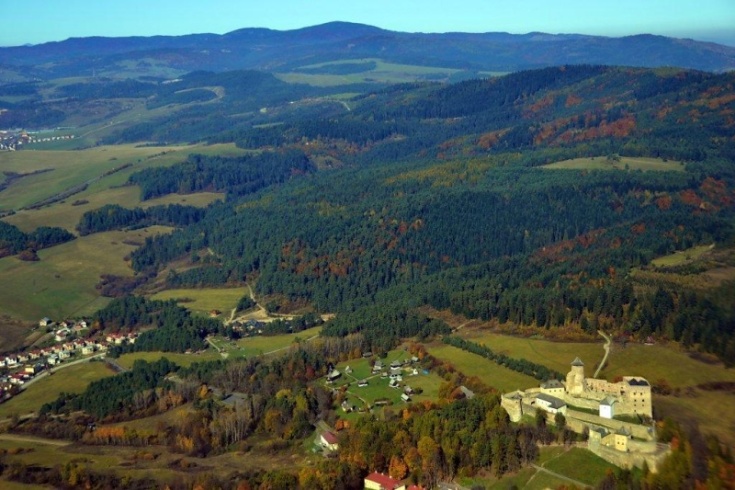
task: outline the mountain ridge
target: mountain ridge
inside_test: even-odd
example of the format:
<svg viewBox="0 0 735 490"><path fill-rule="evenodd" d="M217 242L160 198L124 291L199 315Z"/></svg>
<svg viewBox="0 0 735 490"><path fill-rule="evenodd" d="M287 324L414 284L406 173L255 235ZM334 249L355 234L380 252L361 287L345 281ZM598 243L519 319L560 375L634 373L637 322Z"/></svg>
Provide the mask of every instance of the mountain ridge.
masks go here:
<svg viewBox="0 0 735 490"><path fill-rule="evenodd" d="M276 30L265 28L242 28L221 35L208 33L173 36L94 37L76 38L35 45L0 48L0 66L15 68L34 77L47 78L84 75L91 61L109 77L134 63L142 64L154 62L177 71L250 69L288 71L305 64L365 58L377 58L396 63L492 71L512 71L566 64L597 64L651 67L671 66L717 72L735 69L735 48L714 43L646 34L621 37L610 37L575 34L552 34L537 32L514 34L499 32L477 33L452 32L446 33L415 33L392 31L369 25L343 22L332 22L293 30ZM177 59L169 59L173 53Z"/></svg>

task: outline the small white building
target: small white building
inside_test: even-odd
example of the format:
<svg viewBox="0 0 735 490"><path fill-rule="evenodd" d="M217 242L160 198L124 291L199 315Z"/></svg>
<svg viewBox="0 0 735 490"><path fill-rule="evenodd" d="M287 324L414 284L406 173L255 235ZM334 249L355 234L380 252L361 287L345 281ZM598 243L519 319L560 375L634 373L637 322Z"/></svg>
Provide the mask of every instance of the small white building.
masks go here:
<svg viewBox="0 0 735 490"><path fill-rule="evenodd" d="M610 396L606 396L600 403L599 408L599 416L603 418L610 419L614 418L614 406L617 401L614 397Z"/></svg>
<svg viewBox="0 0 735 490"><path fill-rule="evenodd" d="M331 432L327 431L320 435L320 444L325 448L331 451L337 451L339 446L337 436Z"/></svg>

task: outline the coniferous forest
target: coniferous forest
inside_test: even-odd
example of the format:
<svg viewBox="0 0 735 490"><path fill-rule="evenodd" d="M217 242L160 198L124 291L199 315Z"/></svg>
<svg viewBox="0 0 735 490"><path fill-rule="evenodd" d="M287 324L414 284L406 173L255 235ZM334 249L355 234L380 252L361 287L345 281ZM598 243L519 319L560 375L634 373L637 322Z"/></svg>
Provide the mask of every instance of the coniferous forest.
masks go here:
<svg viewBox="0 0 735 490"><path fill-rule="evenodd" d="M146 141L210 144L231 143L244 152L238 157L196 153L167 166L153 166L131 174L125 184L138 186L142 202L178 193L219 192L226 198L202 208L175 204L145 208L108 205L84 212L76 228L80 235L161 225L173 227L172 233L151 236L127 257L136 277L125 290L89 319L95 332L142 331L135 342L110 348L111 358L139 352L190 353L204 351L215 334L228 343L243 334L221 320L193 313L174 301L151 300L145 294L164 289L253 286L255 295L243 296L233 313L258 306L253 297L272 299L265 307L282 313L300 309L309 312L290 321L276 320L259 333L265 336L300 332L323 322L320 337L285 348L281 354L178 365L168 360L137 362L127 372L92 383L83 393L64 393L42 408L40 418L21 425L23 431L95 445L164 446L174 453L199 459L257 447L270 454L297 447L321 423L340 425L340 454L294 470L251 471L207 482L208 488L348 488L360 488L368 471L383 471L431 488L443 480L487 474L499 479L536 461L544 444L568 445L583 437L566 430L563 418L511 424L491 383L466 376L429 354L420 343L432 339L539 381L563 378L564 374L531 359L519 359L459 336L432 312L439 311L553 338L560 332L589 340L602 330L629 341L665 340L732 368L735 364L735 285L731 250L735 245L735 74L672 69L649 69L584 65L545 68L453 83L416 82L381 87L350 85L351 97L332 101L335 90L292 85L258 72L190 73L173 87L137 81L64 85L63 94L83 100L120 96L145 98L148 108L190 103L180 112L110 130L106 143ZM400 346L424 369L440 376L439 398L343 420L336 413L348 392L318 383L337 363L379 357ZM702 436L698 429L667 420L659 424L661 442L671 443L672 454L657 474L623 470L608 474L600 488L716 488L733 480L733 456L714 438ZM42 228L28 234L0 221L0 256L47 247L74 238L60 229ZM654 259L676 253L687 254L695 246L712 246L722 279L694 281L709 269L699 263L662 267ZM145 433L109 425L167 412L189 403L189 408ZM70 480L69 469L33 473L16 467L14 480L53 485ZM86 473L90 488L103 488L111 477ZM309 105L290 104L296 97L309 99ZM667 272L692 281L666 279ZM206 87L224 87L224 95ZM128 481L143 488L148 481Z"/></svg>

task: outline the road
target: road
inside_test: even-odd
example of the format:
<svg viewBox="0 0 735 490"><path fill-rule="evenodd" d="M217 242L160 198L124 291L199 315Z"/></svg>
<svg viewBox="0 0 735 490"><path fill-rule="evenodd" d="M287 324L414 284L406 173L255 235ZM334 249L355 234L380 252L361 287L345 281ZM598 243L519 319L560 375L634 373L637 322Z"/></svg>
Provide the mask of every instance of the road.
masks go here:
<svg viewBox="0 0 735 490"><path fill-rule="evenodd" d="M78 364L89 361L96 358L100 358L105 356L105 353L99 353L92 356L75 360L61 364L43 372L37 376L27 382L21 387L21 392L36 382L62 369Z"/></svg>
<svg viewBox="0 0 735 490"><path fill-rule="evenodd" d="M602 330L598 330L598 334L602 336L606 341L603 347L605 351L604 357L598 367L593 376L593 378L597 378L599 373L605 365L607 361L610 352L611 344L611 337L605 334Z"/></svg>
<svg viewBox="0 0 735 490"><path fill-rule="evenodd" d="M0 440L4 440L18 442L24 442L36 444L43 444L61 447L69 445L73 443L70 441L62 440L50 439L18 434L2 433L0 436Z"/></svg>

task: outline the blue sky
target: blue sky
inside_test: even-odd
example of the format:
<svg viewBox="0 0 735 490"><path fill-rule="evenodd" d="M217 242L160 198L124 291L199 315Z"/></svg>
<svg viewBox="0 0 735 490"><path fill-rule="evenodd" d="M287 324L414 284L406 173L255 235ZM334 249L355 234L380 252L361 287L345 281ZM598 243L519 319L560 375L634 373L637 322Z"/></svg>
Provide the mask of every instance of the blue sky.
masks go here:
<svg viewBox="0 0 735 490"><path fill-rule="evenodd" d="M611 36L649 33L719 42L735 46L735 0L519 0L515 2L507 0L269 0L41 0L29 8L17 6L10 19L6 18L0 30L0 46L63 40L71 37L149 35L175 35L209 32L219 34L246 27L265 27L282 30L304 27L336 20L364 23L392 30L415 32L446 32L450 31L527 33L533 31L553 33L576 33Z"/></svg>

